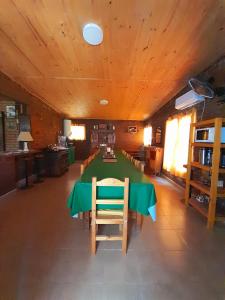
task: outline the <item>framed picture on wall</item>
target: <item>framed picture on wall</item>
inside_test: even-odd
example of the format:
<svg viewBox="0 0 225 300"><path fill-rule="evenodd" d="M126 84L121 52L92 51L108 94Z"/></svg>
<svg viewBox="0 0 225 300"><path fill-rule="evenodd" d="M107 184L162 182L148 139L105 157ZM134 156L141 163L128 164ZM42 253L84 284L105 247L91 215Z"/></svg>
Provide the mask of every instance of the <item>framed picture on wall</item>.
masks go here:
<svg viewBox="0 0 225 300"><path fill-rule="evenodd" d="M137 133L137 126L128 126L128 132L133 134L136 133Z"/></svg>
<svg viewBox="0 0 225 300"><path fill-rule="evenodd" d="M155 142L156 144L160 144L161 143L161 139L162 131L161 127L157 127L156 130Z"/></svg>
<svg viewBox="0 0 225 300"><path fill-rule="evenodd" d="M15 105L10 105L6 106L6 117L9 118L15 118L16 116L16 109Z"/></svg>
<svg viewBox="0 0 225 300"><path fill-rule="evenodd" d="M8 129L15 130L17 129L17 125L16 120L8 120L6 123Z"/></svg>

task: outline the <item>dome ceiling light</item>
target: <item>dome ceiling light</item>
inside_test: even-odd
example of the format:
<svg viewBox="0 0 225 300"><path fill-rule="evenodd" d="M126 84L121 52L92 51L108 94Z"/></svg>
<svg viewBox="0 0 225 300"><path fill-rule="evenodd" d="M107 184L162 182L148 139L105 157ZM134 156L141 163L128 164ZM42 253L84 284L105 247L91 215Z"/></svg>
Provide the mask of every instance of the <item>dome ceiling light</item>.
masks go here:
<svg viewBox="0 0 225 300"><path fill-rule="evenodd" d="M103 39L103 32L101 28L101 27L94 23L87 23L83 28L83 37L86 42L91 45L98 45L102 43Z"/></svg>
<svg viewBox="0 0 225 300"><path fill-rule="evenodd" d="M109 101L105 99L102 99L99 101L100 105L106 105L110 102Z"/></svg>

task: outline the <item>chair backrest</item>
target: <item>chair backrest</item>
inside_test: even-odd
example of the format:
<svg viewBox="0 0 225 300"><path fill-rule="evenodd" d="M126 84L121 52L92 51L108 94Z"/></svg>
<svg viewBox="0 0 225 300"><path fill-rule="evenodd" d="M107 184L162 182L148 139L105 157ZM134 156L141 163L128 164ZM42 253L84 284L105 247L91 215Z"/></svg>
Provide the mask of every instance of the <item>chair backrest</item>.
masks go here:
<svg viewBox="0 0 225 300"><path fill-rule="evenodd" d="M88 160L86 160L88 159L84 160L82 164L80 166L80 175L82 175L83 174L85 169L88 165Z"/></svg>
<svg viewBox="0 0 225 300"><path fill-rule="evenodd" d="M84 164L81 164L80 167L80 174L81 176L84 172L84 168L85 170Z"/></svg>
<svg viewBox="0 0 225 300"><path fill-rule="evenodd" d="M129 185L129 178L125 178L125 181L121 181L117 179L113 178L106 178L99 181L98 182L96 177L92 177L92 213L94 218L96 218L96 205L98 204L111 205L123 205L123 210L124 214L123 214L125 221L127 221L128 209L128 205ZM125 187L124 188L124 195L122 199L97 199L97 187L101 187L102 186Z"/></svg>
<svg viewBox="0 0 225 300"><path fill-rule="evenodd" d="M86 159L84 160L80 167L80 175L82 175L85 169L90 163L93 159L94 159L95 155L91 155Z"/></svg>
<svg viewBox="0 0 225 300"><path fill-rule="evenodd" d="M140 162L140 168L141 172L144 172L144 167L145 167L144 163Z"/></svg>

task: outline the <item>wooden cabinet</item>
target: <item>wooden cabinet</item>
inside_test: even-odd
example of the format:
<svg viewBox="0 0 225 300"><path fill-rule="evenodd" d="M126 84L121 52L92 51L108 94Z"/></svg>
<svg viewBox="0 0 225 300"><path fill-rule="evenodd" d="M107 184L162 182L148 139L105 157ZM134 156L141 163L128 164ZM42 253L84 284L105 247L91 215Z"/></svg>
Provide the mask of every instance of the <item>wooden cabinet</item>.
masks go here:
<svg viewBox="0 0 225 300"><path fill-rule="evenodd" d="M216 118L209 120L203 121L191 124L189 150L186 181L185 200L186 205L190 205L194 207L200 213L207 218L207 226L210 230L214 225L215 221L220 220L225 220L225 216L217 214L216 209L218 199L225 201L225 187L218 187L219 178L224 176L225 172L225 168L220 168L220 161L221 149L225 149L225 144L221 144L221 127L225 125L225 118ZM203 128L206 127L215 127L214 143L199 143L194 142L195 128ZM194 159L194 154L196 149L201 149L203 148L212 149L212 165L204 165ZM200 178L196 178L195 174L197 171L202 172L207 172L209 176L209 184L204 184ZM200 196L203 195L203 200L197 200L193 195L193 189L197 190ZM204 194L206 199L208 199L208 203L204 202ZM222 181L225 183L225 180Z"/></svg>
<svg viewBox="0 0 225 300"><path fill-rule="evenodd" d="M116 141L115 130L115 126L112 124L97 124L99 125L94 125L91 132L91 148L98 148L104 145L110 146L114 146Z"/></svg>
<svg viewBox="0 0 225 300"><path fill-rule="evenodd" d="M67 171L69 166L68 157L68 150L62 150L58 151L46 151L45 153L46 171L46 175L49 176L59 176L66 172Z"/></svg>
<svg viewBox="0 0 225 300"><path fill-rule="evenodd" d="M158 175L161 173L163 160L163 148L159 147L156 147L152 146L147 149L147 154L146 156L148 168L152 174Z"/></svg>
<svg viewBox="0 0 225 300"><path fill-rule="evenodd" d="M0 155L0 195L2 195L16 188L16 182L15 163L15 157L12 155L8 155L2 154L4 155Z"/></svg>

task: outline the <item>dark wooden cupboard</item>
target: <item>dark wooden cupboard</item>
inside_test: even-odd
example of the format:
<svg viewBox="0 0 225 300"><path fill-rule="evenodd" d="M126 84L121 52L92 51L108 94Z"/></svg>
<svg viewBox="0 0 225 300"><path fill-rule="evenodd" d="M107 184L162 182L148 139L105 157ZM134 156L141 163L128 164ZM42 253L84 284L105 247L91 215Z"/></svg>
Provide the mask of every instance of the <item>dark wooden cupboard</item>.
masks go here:
<svg viewBox="0 0 225 300"><path fill-rule="evenodd" d="M15 157L11 155L1 155L0 153L0 195L2 195L16 188L16 174L15 161Z"/></svg>
<svg viewBox="0 0 225 300"><path fill-rule="evenodd" d="M68 154L68 150L62 150L58 151L46 151L45 154L46 176L59 176L66 172L67 171L69 167Z"/></svg>

